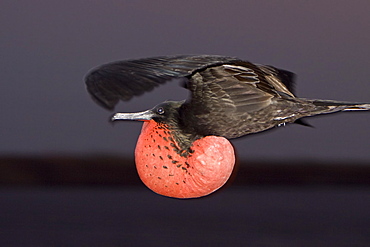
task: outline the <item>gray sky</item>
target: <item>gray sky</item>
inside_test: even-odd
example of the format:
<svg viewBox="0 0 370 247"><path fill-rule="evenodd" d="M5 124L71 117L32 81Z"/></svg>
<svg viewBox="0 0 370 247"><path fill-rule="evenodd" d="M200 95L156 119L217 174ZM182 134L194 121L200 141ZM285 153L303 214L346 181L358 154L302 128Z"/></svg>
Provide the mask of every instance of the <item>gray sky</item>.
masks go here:
<svg viewBox="0 0 370 247"><path fill-rule="evenodd" d="M370 31L370 2L366 0L342 1L338 0L308 1L218 1L214 0L198 1L95 1L4 1L0 2L0 20L1 122L0 155L13 154L109 154L132 155L142 123L119 122L113 126L107 122L111 114L98 106L88 97L82 77L93 67L111 61L163 55L184 54L212 54L234 56L253 62L272 65L295 72L298 76L296 94L301 97L370 102ZM288 159L305 158L314 160L347 159L370 161L370 112L340 114L308 119L315 128L309 128L293 125L233 141L241 159ZM187 92L174 83L117 107L117 111L137 111L147 109L167 99L182 99L187 97Z"/></svg>

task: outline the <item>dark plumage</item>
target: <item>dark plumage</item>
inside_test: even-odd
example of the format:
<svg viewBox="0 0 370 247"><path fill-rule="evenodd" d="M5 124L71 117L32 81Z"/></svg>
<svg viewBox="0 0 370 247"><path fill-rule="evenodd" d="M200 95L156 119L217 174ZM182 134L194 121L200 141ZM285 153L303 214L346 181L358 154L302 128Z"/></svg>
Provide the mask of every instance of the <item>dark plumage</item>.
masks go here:
<svg viewBox="0 0 370 247"><path fill-rule="evenodd" d="M151 109L153 119L168 124L169 128L175 129L177 133L175 137L183 148L188 148L195 139L211 135L222 136L230 139L265 130L282 124L294 122L303 117L349 110L370 110L370 104L341 102L335 101L302 99L294 96L292 90L294 74L290 72L269 66L253 64L236 58L230 57L202 55L198 56L190 55L182 55L178 56L167 56L115 62L103 65L92 70L86 77L86 83L88 91L99 104L108 109L113 109L120 99L125 101L149 91L157 86L173 79L184 79L185 86L191 93L191 98L184 102L176 103L164 103L168 111L173 112L169 115L157 113L158 107Z"/></svg>

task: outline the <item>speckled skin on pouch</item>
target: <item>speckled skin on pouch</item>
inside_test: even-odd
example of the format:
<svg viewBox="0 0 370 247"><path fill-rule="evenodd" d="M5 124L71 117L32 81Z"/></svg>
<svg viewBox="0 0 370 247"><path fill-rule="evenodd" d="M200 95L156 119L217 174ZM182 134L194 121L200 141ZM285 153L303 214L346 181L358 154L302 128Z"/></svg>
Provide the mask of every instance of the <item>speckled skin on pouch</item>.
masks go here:
<svg viewBox="0 0 370 247"><path fill-rule="evenodd" d="M153 120L145 122L138 140L135 152L136 167L139 175L144 184L156 193L166 196L180 198L193 198L208 195L223 186L227 181L232 173L235 162L235 157L234 150L230 142L223 137L209 136L196 140L190 149L193 150L187 155L181 155L176 142L171 136L171 132L166 128L159 126Z"/></svg>

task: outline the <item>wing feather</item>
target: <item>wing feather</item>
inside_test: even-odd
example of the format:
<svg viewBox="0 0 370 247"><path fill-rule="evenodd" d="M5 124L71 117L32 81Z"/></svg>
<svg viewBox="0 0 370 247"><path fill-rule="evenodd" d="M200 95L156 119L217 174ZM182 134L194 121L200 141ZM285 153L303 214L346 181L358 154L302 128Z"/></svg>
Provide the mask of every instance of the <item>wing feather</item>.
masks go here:
<svg viewBox="0 0 370 247"><path fill-rule="evenodd" d="M96 102L107 109L113 109L119 100L128 101L134 96L138 96L144 93L152 90L156 87L172 79L178 78L189 77L198 70L211 66L238 61L239 59L231 57L202 55L181 55L177 56L166 56L133 60L121 61L105 64L94 69L85 76L85 81L88 91Z"/></svg>
<svg viewBox="0 0 370 247"><path fill-rule="evenodd" d="M190 101L186 102L184 108L185 122L189 119L190 122L184 124L186 125L197 122L197 131L205 135L224 133L224 128L234 122L243 122L248 118L248 114L259 111L273 104L273 98L294 97L285 84L278 78L279 70L271 67L263 67L262 71L258 66L247 62L239 62L232 64L225 64L204 69L193 74L188 83L187 87L192 92Z"/></svg>

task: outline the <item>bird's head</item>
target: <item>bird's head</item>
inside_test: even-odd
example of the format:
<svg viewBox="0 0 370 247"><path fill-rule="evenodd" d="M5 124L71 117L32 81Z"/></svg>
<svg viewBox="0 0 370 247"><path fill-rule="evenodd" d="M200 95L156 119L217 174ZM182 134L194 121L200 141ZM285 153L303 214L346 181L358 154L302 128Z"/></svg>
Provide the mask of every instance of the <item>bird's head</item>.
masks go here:
<svg viewBox="0 0 370 247"><path fill-rule="evenodd" d="M134 113L115 113L111 119L112 121L121 120L144 121L148 121L153 120L158 123L169 124L173 122L177 122L179 115L179 110L184 101L166 101L157 105L151 109L145 111Z"/></svg>

